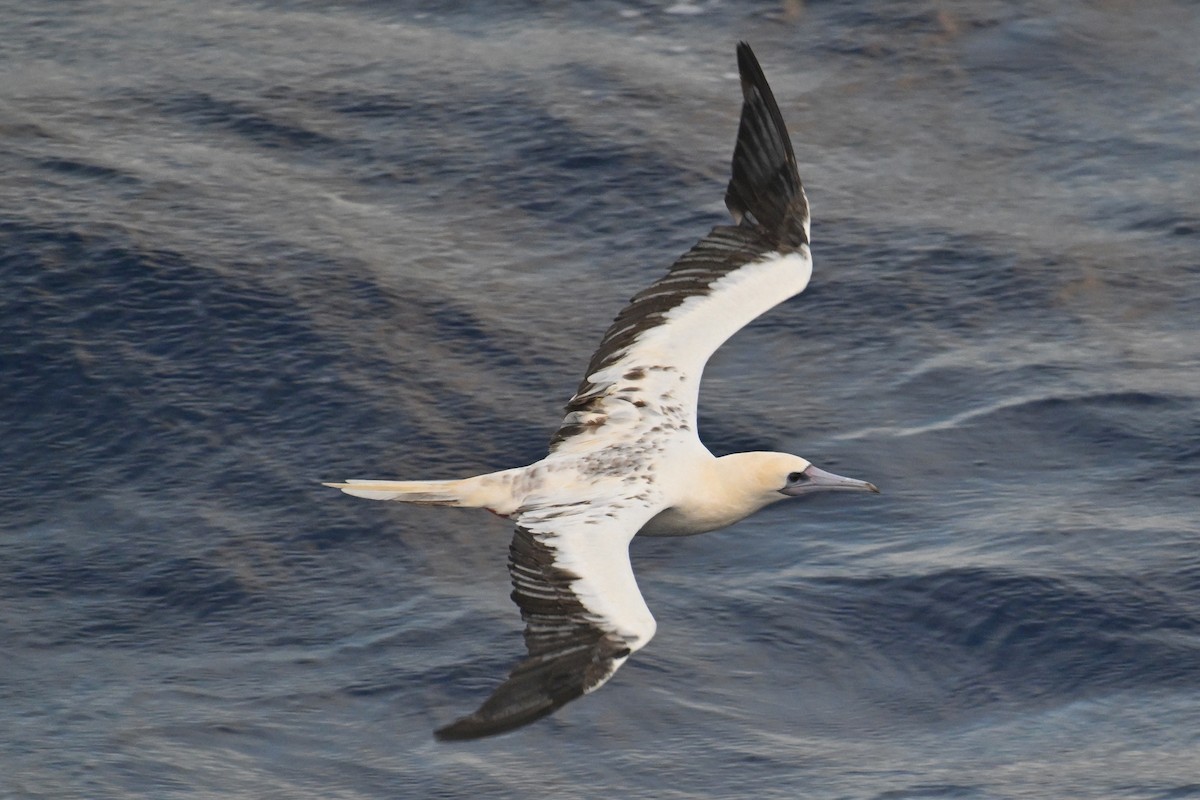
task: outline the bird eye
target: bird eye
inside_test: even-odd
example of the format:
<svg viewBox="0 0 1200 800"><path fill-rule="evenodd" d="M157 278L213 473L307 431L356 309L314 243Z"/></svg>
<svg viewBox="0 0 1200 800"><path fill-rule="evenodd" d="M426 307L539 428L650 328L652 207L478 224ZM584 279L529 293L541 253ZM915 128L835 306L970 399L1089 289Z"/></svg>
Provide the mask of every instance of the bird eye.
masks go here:
<svg viewBox="0 0 1200 800"><path fill-rule="evenodd" d="M788 483L791 484L804 482L810 479L804 472L792 472L787 477Z"/></svg>

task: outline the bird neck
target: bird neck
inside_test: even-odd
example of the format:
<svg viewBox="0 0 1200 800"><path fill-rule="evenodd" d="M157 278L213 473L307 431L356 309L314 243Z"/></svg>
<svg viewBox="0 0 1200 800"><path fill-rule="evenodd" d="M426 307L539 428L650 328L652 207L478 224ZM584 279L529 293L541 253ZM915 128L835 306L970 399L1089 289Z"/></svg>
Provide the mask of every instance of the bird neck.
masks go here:
<svg viewBox="0 0 1200 800"><path fill-rule="evenodd" d="M778 492L769 490L766 486L762 454L740 453L714 459L708 463L701 476L690 485L686 499L664 513L651 528L655 529L671 527L673 535L699 533L719 529L738 522L777 500L785 499Z"/></svg>
<svg viewBox="0 0 1200 800"><path fill-rule="evenodd" d="M712 483L720 488L719 493L723 502L732 508L743 510L738 519L745 517L778 500L785 499L778 492L775 458L779 454L763 452L745 452L726 455L714 460L713 467L715 474Z"/></svg>

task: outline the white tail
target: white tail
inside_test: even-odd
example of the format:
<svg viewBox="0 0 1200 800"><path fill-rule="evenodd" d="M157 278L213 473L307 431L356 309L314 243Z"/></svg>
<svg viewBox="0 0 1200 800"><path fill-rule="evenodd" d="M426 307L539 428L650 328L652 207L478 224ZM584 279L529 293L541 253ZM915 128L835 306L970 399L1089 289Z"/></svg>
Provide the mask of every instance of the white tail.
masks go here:
<svg viewBox="0 0 1200 800"><path fill-rule="evenodd" d="M395 500L420 504L454 506L466 505L457 486L464 481L405 481L361 480L353 479L343 483L324 483L323 485L339 489L349 495L376 500Z"/></svg>
<svg viewBox="0 0 1200 800"><path fill-rule="evenodd" d="M339 489L349 495L374 500L391 500L426 505L487 508L502 514L511 513L519 504L512 494L513 477L524 470L517 469L482 475L459 480L423 481L349 480L343 483L326 483L322 485Z"/></svg>

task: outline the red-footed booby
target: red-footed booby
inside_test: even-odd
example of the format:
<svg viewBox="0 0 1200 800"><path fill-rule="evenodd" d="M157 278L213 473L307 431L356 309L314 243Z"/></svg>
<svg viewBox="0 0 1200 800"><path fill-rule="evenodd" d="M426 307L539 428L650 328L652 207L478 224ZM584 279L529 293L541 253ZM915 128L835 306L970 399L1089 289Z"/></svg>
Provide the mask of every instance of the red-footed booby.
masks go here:
<svg viewBox="0 0 1200 800"><path fill-rule="evenodd" d="M352 480L328 485L358 497L434 505L484 508L516 522L509 560L514 600L522 612L528 654L477 711L435 732L440 740L470 739L508 731L546 716L568 702L600 687L655 634L656 624L641 595L630 564L628 546L634 535L688 535L726 527L777 501L825 490L878 490L872 484L823 471L797 455L754 451L715 458L696 435L700 376L710 355L728 338L765 311L806 289L811 273L808 205L781 113L751 47L740 42L737 52L744 101L725 202L736 224L716 227L678 260L666 275L631 300L604 335L544 459L528 466L457 480L431 481Z"/></svg>

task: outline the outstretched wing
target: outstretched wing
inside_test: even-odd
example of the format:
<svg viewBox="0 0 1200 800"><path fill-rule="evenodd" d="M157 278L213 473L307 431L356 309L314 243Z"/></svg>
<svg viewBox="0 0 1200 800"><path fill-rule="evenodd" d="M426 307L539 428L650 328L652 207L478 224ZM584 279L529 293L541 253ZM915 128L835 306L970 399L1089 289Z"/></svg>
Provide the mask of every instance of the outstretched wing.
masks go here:
<svg viewBox="0 0 1200 800"><path fill-rule="evenodd" d="M512 595L526 624L525 639L528 654L477 711L435 732L443 740L471 739L505 732L539 719L605 683L633 652L644 646L654 634L656 624L639 592L629 560L628 544L642 524L658 510L644 504L578 504L544 507L519 515L510 550L509 568L514 588Z"/></svg>
<svg viewBox="0 0 1200 800"><path fill-rule="evenodd" d="M553 450L599 426L616 407L613 402L632 402L648 419L655 411L678 419L682 426L694 430L700 378L709 357L724 341L763 312L804 290L811 274L808 206L787 132L773 94L749 45L740 43L737 51L744 103L725 201L737 225L716 227L673 265L668 274L634 297L609 328L589 364L586 375L566 409L568 413L551 444Z"/></svg>

